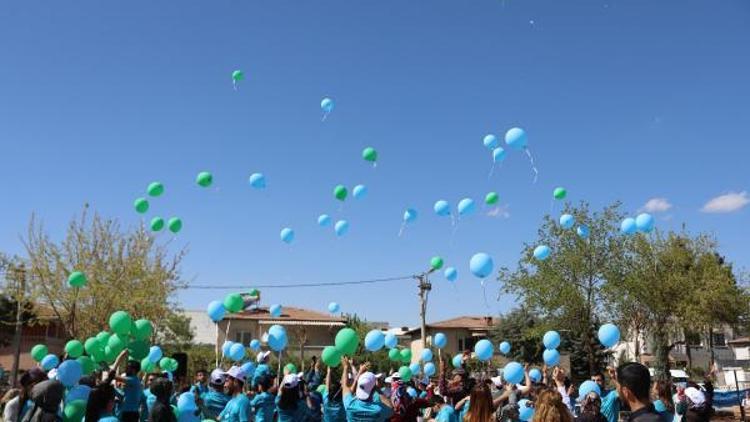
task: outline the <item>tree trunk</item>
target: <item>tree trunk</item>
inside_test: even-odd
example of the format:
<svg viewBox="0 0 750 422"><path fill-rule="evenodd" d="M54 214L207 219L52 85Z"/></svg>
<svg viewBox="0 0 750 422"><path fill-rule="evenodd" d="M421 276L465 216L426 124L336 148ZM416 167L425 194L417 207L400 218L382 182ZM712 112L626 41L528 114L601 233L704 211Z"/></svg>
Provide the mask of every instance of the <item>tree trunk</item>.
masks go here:
<svg viewBox="0 0 750 422"><path fill-rule="evenodd" d="M641 332L640 327L636 327L635 332L635 349L634 353L636 362L641 363L640 360L640 336Z"/></svg>
<svg viewBox="0 0 750 422"><path fill-rule="evenodd" d="M690 346L690 342L687 334L688 334L686 330L683 329L683 335L684 339L685 351L687 359L687 368L689 373L691 372L692 368L692 354Z"/></svg>
<svg viewBox="0 0 750 422"><path fill-rule="evenodd" d="M658 324L653 333L654 353L654 365L655 379L668 381L670 379L669 372L669 353L670 349L669 344L669 340L663 324Z"/></svg>
<svg viewBox="0 0 750 422"><path fill-rule="evenodd" d="M714 348L713 339L713 327L709 325L708 334L708 340L710 357L709 361L709 365L707 369L709 372L712 367L713 367L715 360Z"/></svg>

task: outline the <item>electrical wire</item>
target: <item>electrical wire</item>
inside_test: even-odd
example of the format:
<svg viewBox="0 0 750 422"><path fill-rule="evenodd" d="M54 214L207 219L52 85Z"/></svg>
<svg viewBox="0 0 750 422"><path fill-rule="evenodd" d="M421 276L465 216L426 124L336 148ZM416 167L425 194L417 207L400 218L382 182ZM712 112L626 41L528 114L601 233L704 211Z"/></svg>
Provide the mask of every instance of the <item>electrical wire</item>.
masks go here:
<svg viewBox="0 0 750 422"><path fill-rule="evenodd" d="M410 275L408 276L403 276L364 280L349 281L341 282L300 283L284 284L285 283L273 284L253 284L249 283L245 285L223 285L195 284L187 285L185 289L223 290L234 289L263 288L263 289L284 288L295 288L318 287L340 286L351 285L372 284L408 280L415 278Z"/></svg>

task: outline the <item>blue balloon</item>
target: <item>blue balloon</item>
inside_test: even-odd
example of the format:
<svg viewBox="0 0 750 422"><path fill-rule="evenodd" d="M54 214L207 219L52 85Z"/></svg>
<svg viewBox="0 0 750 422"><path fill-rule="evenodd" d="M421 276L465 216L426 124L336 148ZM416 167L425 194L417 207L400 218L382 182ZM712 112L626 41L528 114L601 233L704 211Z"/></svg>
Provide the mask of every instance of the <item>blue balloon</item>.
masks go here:
<svg viewBox="0 0 750 422"><path fill-rule="evenodd" d="M84 385L79 384L74 386L70 389L65 397L65 403L69 403L78 400L88 401L89 396L91 391L91 387Z"/></svg>
<svg viewBox="0 0 750 422"><path fill-rule="evenodd" d="M271 349L278 352L286 348L288 341L287 333L283 326L278 325L274 325L269 328L268 333L268 344Z"/></svg>
<svg viewBox="0 0 750 422"><path fill-rule="evenodd" d="M519 410L519 419L522 421L527 422L532 420L534 415L534 410L533 403L530 403L528 399L523 399L518 402Z"/></svg>
<svg viewBox="0 0 750 422"><path fill-rule="evenodd" d="M229 352L229 357L234 361L241 361L245 356L245 349L243 345L239 343L235 343L231 345Z"/></svg>
<svg viewBox="0 0 750 422"><path fill-rule="evenodd" d="M415 222L418 216L418 212L411 208L409 208L404 211L403 217L403 221L407 223Z"/></svg>
<svg viewBox="0 0 750 422"><path fill-rule="evenodd" d="M421 366L418 364L420 363L413 363L409 365L409 368L413 375L414 376L418 376L421 372Z"/></svg>
<svg viewBox="0 0 750 422"><path fill-rule="evenodd" d="M254 351L259 351L261 347L261 344L259 340L255 339L254 339L250 341L249 347Z"/></svg>
<svg viewBox="0 0 750 422"><path fill-rule="evenodd" d="M543 353L543 360L547 366L554 366L559 365L560 361L560 356L559 352L555 349L546 349Z"/></svg>
<svg viewBox="0 0 750 422"><path fill-rule="evenodd" d="M387 333L389 334L386 334L384 339L384 343L387 348L391 349L396 347L398 343L398 340L396 336L392 333Z"/></svg>
<svg viewBox="0 0 750 422"><path fill-rule="evenodd" d="M508 146L514 149L519 150L526 148L527 142L527 136L524 130L520 128L515 127L508 130L505 135L505 141Z"/></svg>
<svg viewBox="0 0 750 422"><path fill-rule="evenodd" d="M555 331L549 331L545 333L543 339L543 343L546 349L557 349L561 342L561 338L559 333Z"/></svg>
<svg viewBox="0 0 750 422"><path fill-rule="evenodd" d="M355 199L360 199L364 198L367 194L367 187L364 185L360 184L355 186L352 190L352 194Z"/></svg>
<svg viewBox="0 0 750 422"><path fill-rule="evenodd" d="M493 161L494 163L498 163L502 162L505 158L507 154L505 150L501 147L496 147L498 148L493 149L492 153L493 155Z"/></svg>
<svg viewBox="0 0 750 422"><path fill-rule="evenodd" d="M226 358L230 358L231 360L231 348L234 344L234 342L228 340L223 343L222 348L222 355Z"/></svg>
<svg viewBox="0 0 750 422"><path fill-rule="evenodd" d="M407 393L412 399L417 398L417 390L412 387L408 387L407 389Z"/></svg>
<svg viewBox="0 0 750 422"><path fill-rule="evenodd" d="M601 344L608 348L612 347L618 343L620 339L620 331L618 327L613 324L609 323L601 326L598 331L598 337Z"/></svg>
<svg viewBox="0 0 750 422"><path fill-rule="evenodd" d="M266 187L266 179L264 174L260 173L252 173L249 178L249 182L250 186L256 189L262 189Z"/></svg>
<svg viewBox="0 0 750 422"><path fill-rule="evenodd" d="M337 221L334 227L335 232L337 236L341 236L345 235L348 231L349 229L349 225L348 221L344 220L341 220Z"/></svg>
<svg viewBox="0 0 750 422"><path fill-rule="evenodd" d="M544 245L540 245L535 248L533 254L536 259L542 261L546 260L549 256L551 252L551 250L548 246Z"/></svg>
<svg viewBox="0 0 750 422"><path fill-rule="evenodd" d="M41 367L46 371L50 371L50 370L55 368L60 364L59 359L56 355L51 354L47 354L40 362Z"/></svg>
<svg viewBox="0 0 750 422"><path fill-rule="evenodd" d="M240 367L243 373L251 375L252 376L255 372L256 367L254 363L252 362L246 362Z"/></svg>
<svg viewBox="0 0 750 422"><path fill-rule="evenodd" d="M226 310L223 305L222 301L213 300L215 301L210 302L207 308L207 313L209 317L212 321L216 323L221 320L222 320L226 312Z"/></svg>
<svg viewBox="0 0 750 422"><path fill-rule="evenodd" d="M160 361L163 356L163 352L159 346L151 346L149 350L148 356L147 356L149 361L154 364L155 364Z"/></svg>
<svg viewBox="0 0 750 422"><path fill-rule="evenodd" d="M424 362L428 362L432 361L433 357L433 352L429 349L423 349L421 353L421 360Z"/></svg>
<svg viewBox="0 0 750 422"><path fill-rule="evenodd" d="M540 370L536 368L534 368L529 371L529 376L532 381L532 382L537 383L541 382L543 378L542 374Z"/></svg>
<svg viewBox="0 0 750 422"><path fill-rule="evenodd" d="M525 376L524 367L520 363L516 362L510 362L506 364L503 370L503 377L506 382L513 384L519 384L524 380Z"/></svg>
<svg viewBox="0 0 750 422"><path fill-rule="evenodd" d="M444 275L447 280L451 282L455 281L457 278L457 270L453 267L447 267L444 271Z"/></svg>
<svg viewBox="0 0 750 422"><path fill-rule="evenodd" d="M452 365L456 368L462 368L463 356L462 354L458 354L454 356L452 360Z"/></svg>
<svg viewBox="0 0 750 422"><path fill-rule="evenodd" d="M365 338L364 343L366 350L373 352L380 351L378 350L382 349L385 343L385 336L382 331L377 329L373 329L368 332Z"/></svg>
<svg viewBox="0 0 750 422"><path fill-rule="evenodd" d="M596 393L600 398L602 393L598 384L591 380L587 380L582 383L579 388L579 397L582 401L589 393L593 392Z"/></svg>
<svg viewBox="0 0 750 422"><path fill-rule="evenodd" d="M573 215L569 214L564 214L559 218L560 226L564 229L571 229L575 223L575 218Z"/></svg>
<svg viewBox="0 0 750 422"><path fill-rule="evenodd" d="M433 339L433 343L436 347L440 349L444 348L447 344L447 337L442 333L438 333L434 335Z"/></svg>
<svg viewBox="0 0 750 422"><path fill-rule="evenodd" d="M623 234L631 235L635 233L637 230L637 225L635 219L631 218L626 218L621 222L621 226L620 229Z"/></svg>
<svg viewBox="0 0 750 422"><path fill-rule="evenodd" d="M338 313L340 311L340 307L338 303L334 302L330 302L328 306L328 309L329 313L334 314Z"/></svg>
<svg viewBox="0 0 750 422"><path fill-rule="evenodd" d="M640 213L636 218L636 224L637 230L643 233L649 233L653 230L655 222L653 216L647 213Z"/></svg>
<svg viewBox="0 0 750 422"><path fill-rule="evenodd" d="M318 225L322 227L326 227L330 225L332 221L331 217L327 214L323 214L318 217Z"/></svg>
<svg viewBox="0 0 750 422"><path fill-rule="evenodd" d="M486 148L490 149L494 149L498 146L498 141L497 137L493 134L487 134L483 139L483 143Z"/></svg>
<svg viewBox="0 0 750 422"><path fill-rule="evenodd" d="M474 213L476 207L474 201L470 198L463 198L458 204L458 214L461 216L466 216Z"/></svg>
<svg viewBox="0 0 750 422"><path fill-rule="evenodd" d="M494 266L493 260L488 254L484 253L478 253L471 257L469 266L471 271L473 275L479 278L484 279L492 273Z"/></svg>
<svg viewBox="0 0 750 422"><path fill-rule="evenodd" d="M180 414L194 412L198 410L195 400L195 394L192 392L186 392L179 395L177 401L177 410Z"/></svg>
<svg viewBox="0 0 750 422"><path fill-rule="evenodd" d="M77 384L80 379L82 375L82 367L80 363L76 360L65 360L57 369L57 378L64 386L69 388Z"/></svg>
<svg viewBox="0 0 750 422"><path fill-rule="evenodd" d="M429 362L424 365L423 370L425 376L429 377L433 376L436 372L436 368L434 364L435 363Z"/></svg>
<svg viewBox="0 0 750 422"><path fill-rule="evenodd" d="M588 238L590 234L590 230L588 226L584 225L580 225L576 230L579 237L586 239Z"/></svg>
<svg viewBox="0 0 750 422"><path fill-rule="evenodd" d="M295 235L294 231L290 228L286 227L288 228L283 228L280 233L280 239L284 242L288 244L292 243L294 239Z"/></svg>
<svg viewBox="0 0 750 422"><path fill-rule="evenodd" d="M448 202L444 200L438 200L434 205L434 212L439 216L449 216L450 214L450 206Z"/></svg>
<svg viewBox="0 0 750 422"><path fill-rule="evenodd" d="M321 102L320 104L321 108L325 113L329 113L334 109L335 105L334 101L330 98L328 97L324 97Z"/></svg>
<svg viewBox="0 0 750 422"><path fill-rule="evenodd" d="M269 307L269 313L272 317L277 318L281 317L282 313L282 306L278 304L274 304Z"/></svg>
<svg viewBox="0 0 750 422"><path fill-rule="evenodd" d="M474 351L478 359L483 362L487 361L492 358L494 352L494 348L491 342L486 339L482 339L475 344Z"/></svg>
<svg viewBox="0 0 750 422"><path fill-rule="evenodd" d="M511 349L511 345L509 342L505 341L504 341L500 343L499 348L500 352L505 355L507 355L510 353Z"/></svg>

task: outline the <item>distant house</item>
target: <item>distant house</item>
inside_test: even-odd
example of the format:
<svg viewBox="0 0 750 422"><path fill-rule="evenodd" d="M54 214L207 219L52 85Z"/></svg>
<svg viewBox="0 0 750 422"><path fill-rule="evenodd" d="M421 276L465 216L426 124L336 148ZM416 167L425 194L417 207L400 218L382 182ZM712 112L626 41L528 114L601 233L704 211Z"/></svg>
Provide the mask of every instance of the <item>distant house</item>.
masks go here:
<svg viewBox="0 0 750 422"><path fill-rule="evenodd" d="M209 319L204 311L184 311L191 319L191 327L195 335L194 340L198 344L221 345L227 340L243 343L246 347L253 339L262 340L270 327L274 325L281 325L287 330L289 342L286 352L298 356L302 354L306 356L319 355L325 346L333 345L336 333L345 325L346 319L306 309L284 306L280 317L271 317L268 307L250 307L242 312L227 315L217 325Z"/></svg>
<svg viewBox="0 0 750 422"><path fill-rule="evenodd" d="M451 356L467 350L472 350L477 341L489 337L491 330L498 320L489 316L461 316L450 319L426 324L426 333L428 344L432 344L432 339L434 335L440 332L446 335L448 342L442 353ZM402 338L406 338L412 350L413 360L417 362L423 348L421 337L421 326L404 331Z"/></svg>
<svg viewBox="0 0 750 422"><path fill-rule="evenodd" d="M49 353L61 355L67 339L67 334L62 323L47 306L37 305L34 310L35 317L33 321L29 322L22 327L20 360L19 369L23 371L32 367L36 364L30 355L30 349L37 344L47 345ZM13 366L15 348L13 342L15 326L4 326L2 335L3 341L0 345L0 366L9 372Z"/></svg>

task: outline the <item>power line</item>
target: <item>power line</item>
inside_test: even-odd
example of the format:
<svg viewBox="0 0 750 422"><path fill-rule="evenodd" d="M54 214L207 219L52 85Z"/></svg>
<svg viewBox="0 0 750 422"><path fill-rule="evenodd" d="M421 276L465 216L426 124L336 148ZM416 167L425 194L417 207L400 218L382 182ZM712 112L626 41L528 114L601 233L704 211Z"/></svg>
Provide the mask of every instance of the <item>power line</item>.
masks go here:
<svg viewBox="0 0 750 422"><path fill-rule="evenodd" d="M405 276L353 281L337 282L304 283L280 284L254 284L250 283L243 285L220 285L194 284L186 286L185 289L201 289L210 290L233 289L264 288L262 289L285 288L295 288L318 287L353 285L370 284L382 283L407 280L413 279L415 277L411 275Z"/></svg>

